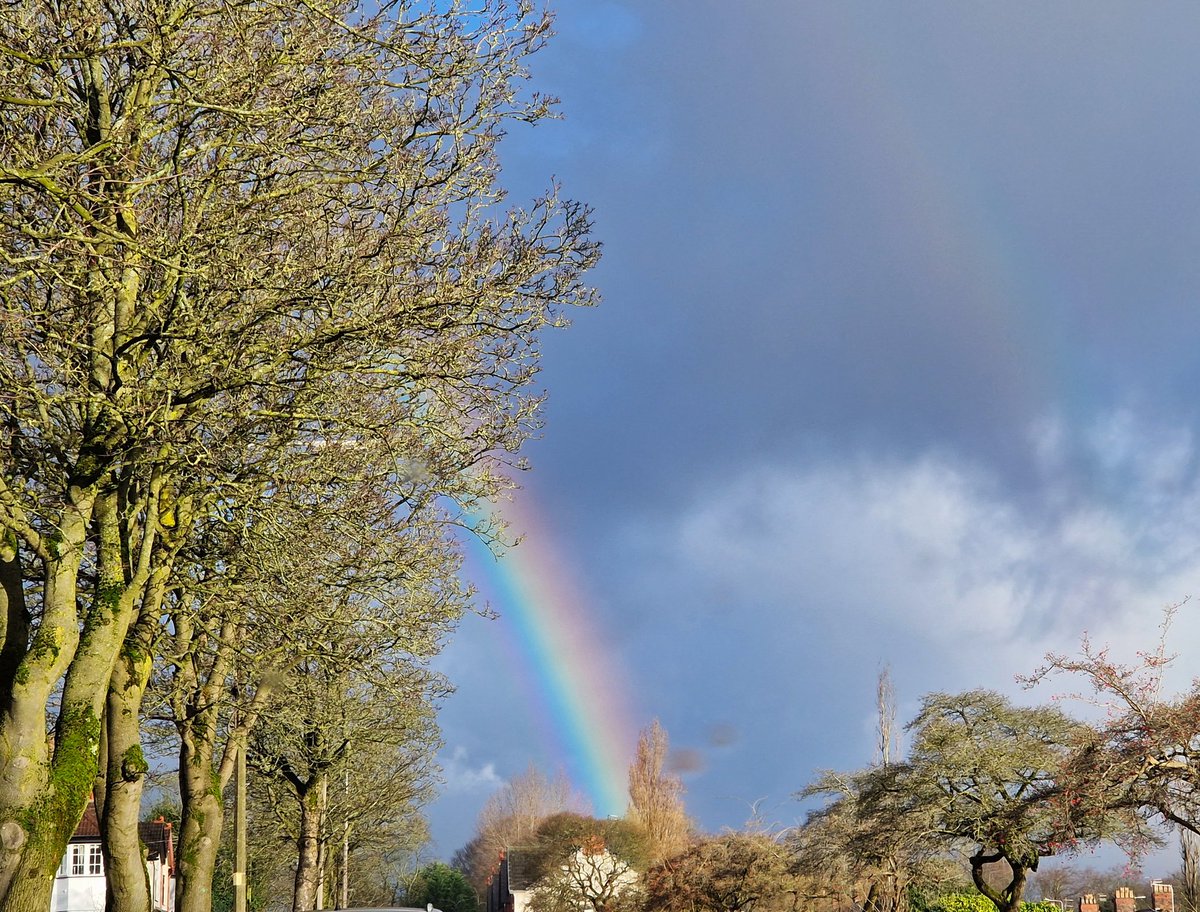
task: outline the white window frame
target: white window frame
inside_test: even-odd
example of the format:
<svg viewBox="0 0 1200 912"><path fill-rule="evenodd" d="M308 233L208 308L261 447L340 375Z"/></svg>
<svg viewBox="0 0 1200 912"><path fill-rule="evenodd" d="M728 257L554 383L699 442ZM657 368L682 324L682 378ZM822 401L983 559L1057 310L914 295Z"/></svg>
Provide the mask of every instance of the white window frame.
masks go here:
<svg viewBox="0 0 1200 912"><path fill-rule="evenodd" d="M76 844L71 846L71 857L70 874L73 876L82 876L85 872L85 858L83 845Z"/></svg>
<svg viewBox="0 0 1200 912"><path fill-rule="evenodd" d="M89 875L103 875L104 871L103 866L102 846L98 844L90 844L88 847L88 857L87 866Z"/></svg>

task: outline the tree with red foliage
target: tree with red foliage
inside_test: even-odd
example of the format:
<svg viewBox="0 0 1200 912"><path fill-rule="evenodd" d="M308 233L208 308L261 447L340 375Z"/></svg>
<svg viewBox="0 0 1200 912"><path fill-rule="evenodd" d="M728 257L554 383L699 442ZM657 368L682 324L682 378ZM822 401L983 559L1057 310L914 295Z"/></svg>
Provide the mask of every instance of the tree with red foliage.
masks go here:
<svg viewBox="0 0 1200 912"><path fill-rule="evenodd" d="M1165 610L1158 646L1153 651L1139 651L1135 663L1122 663L1111 657L1109 647L1096 648L1085 634L1077 657L1049 653L1043 666L1023 680L1029 687L1059 673L1084 678L1089 690L1070 696L1102 706L1107 719L1095 728L1093 736L1076 746L1064 768L1064 790L1073 804L1092 812L1113 811L1139 814L1145 825L1135 829L1125 847L1135 855L1153 838L1148 825L1165 820L1200 835L1200 682L1194 681L1190 689L1174 697L1163 697L1164 673L1176 657L1167 653L1167 634L1178 605Z"/></svg>

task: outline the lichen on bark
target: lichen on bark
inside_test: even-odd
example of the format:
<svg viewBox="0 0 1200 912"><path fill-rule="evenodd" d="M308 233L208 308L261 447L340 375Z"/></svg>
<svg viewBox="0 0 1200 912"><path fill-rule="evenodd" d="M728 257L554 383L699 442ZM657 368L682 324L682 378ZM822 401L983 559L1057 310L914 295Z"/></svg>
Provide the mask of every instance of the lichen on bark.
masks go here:
<svg viewBox="0 0 1200 912"><path fill-rule="evenodd" d="M89 705L81 708L63 710L58 723L46 786L29 806L19 820L28 837L30 846L66 841L74 830L86 806L97 772L101 726L99 716Z"/></svg>

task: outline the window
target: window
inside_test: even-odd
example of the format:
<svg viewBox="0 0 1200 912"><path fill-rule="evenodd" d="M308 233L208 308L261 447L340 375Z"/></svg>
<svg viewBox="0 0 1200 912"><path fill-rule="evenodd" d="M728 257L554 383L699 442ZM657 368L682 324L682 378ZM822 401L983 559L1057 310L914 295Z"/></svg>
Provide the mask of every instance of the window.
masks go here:
<svg viewBox="0 0 1200 912"><path fill-rule="evenodd" d="M88 845L88 874L95 875L99 875L103 873L103 863L101 846L97 844Z"/></svg>
<svg viewBox="0 0 1200 912"><path fill-rule="evenodd" d="M83 875L85 871L84 852L84 846L74 844L71 848L71 875Z"/></svg>

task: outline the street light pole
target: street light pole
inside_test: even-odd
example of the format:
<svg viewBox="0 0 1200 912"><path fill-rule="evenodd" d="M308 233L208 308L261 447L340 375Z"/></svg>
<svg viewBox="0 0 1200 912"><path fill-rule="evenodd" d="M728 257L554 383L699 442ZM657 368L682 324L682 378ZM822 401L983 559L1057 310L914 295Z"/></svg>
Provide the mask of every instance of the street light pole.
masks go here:
<svg viewBox="0 0 1200 912"><path fill-rule="evenodd" d="M237 780L235 807L235 860L233 877L234 893L234 912L247 912L247 817L246 812L247 794L246 771L246 744L244 740L237 748L236 776Z"/></svg>

